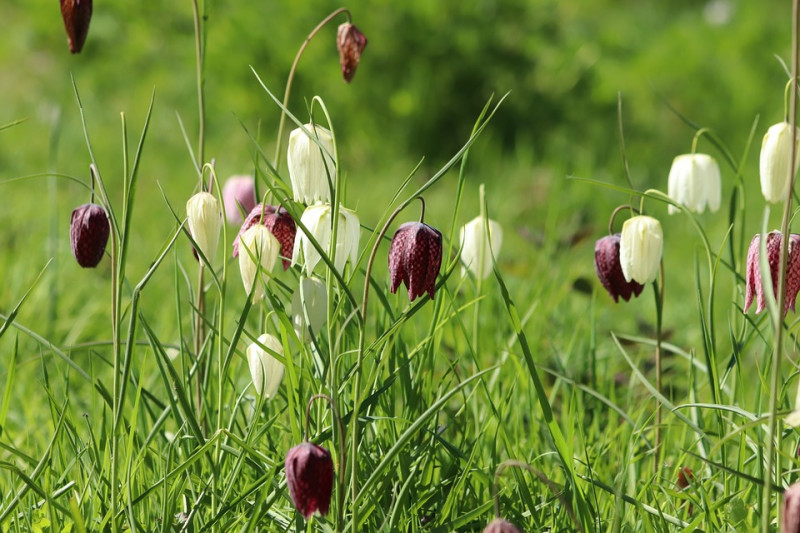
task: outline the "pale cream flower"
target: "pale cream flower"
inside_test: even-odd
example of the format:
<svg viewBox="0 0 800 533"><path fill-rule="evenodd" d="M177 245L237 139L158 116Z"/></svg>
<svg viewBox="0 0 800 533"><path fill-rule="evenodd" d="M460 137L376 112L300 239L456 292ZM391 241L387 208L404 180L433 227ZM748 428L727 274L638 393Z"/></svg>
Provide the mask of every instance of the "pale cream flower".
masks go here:
<svg viewBox="0 0 800 533"><path fill-rule="evenodd" d="M790 174L789 170L791 157L792 145L791 139L792 135L790 123L782 122L770 127L763 138L760 156L760 179L762 193L767 201L772 203L783 202L788 198L790 181ZM796 175L800 162L800 129L798 129L795 140L796 150L796 155L794 172Z"/></svg>
<svg viewBox="0 0 800 533"><path fill-rule="evenodd" d="M331 192L329 184L335 181L335 167L333 138L329 130L315 124L307 124L303 127L317 138L319 145L302 129L298 128L292 131L289 139L287 160L294 201L310 204L318 201L331 202Z"/></svg>
<svg viewBox="0 0 800 533"><path fill-rule="evenodd" d="M620 243L620 261L624 277L628 283L632 280L644 284L654 281L658 275L663 249L663 238L662 229L659 221L649 216L635 216L625 221L621 232Z"/></svg>
<svg viewBox="0 0 800 533"><path fill-rule="evenodd" d="M492 273L492 255L497 258L501 248L503 235L502 228L498 222L488 218L488 236L486 231L487 219L478 216L463 226L460 232L462 271L464 277L469 269L478 279L485 279Z"/></svg>
<svg viewBox="0 0 800 533"><path fill-rule="evenodd" d="M721 201L721 179L719 166L714 158L706 154L693 153L680 155L673 160L668 179L668 196L677 203L683 205L692 212L699 213L703 212L708 204L710 211L715 212L719 209ZM673 214L679 211L677 207L670 205L668 209L669 214Z"/></svg>
<svg viewBox="0 0 800 533"><path fill-rule="evenodd" d="M357 214L353 211L340 206L338 216L334 266L341 273L348 259L352 266L356 264L358 257L358 249L360 234L360 224ZM317 203L306 208L301 218L302 223L325 252L330 249L332 205L323 203ZM321 257L304 232L299 227L294 245L292 264L297 264L300 260L301 251L305 262L304 267L306 274L310 276Z"/></svg>
<svg viewBox="0 0 800 533"><path fill-rule="evenodd" d="M254 388L259 395L263 395L267 400L274 397L281 382L284 372L284 365L278 361L275 357L256 343L251 343L246 350L249 367ZM282 356L284 352L280 340L271 334L263 334L258 337L258 342Z"/></svg>
<svg viewBox="0 0 800 533"><path fill-rule="evenodd" d="M273 234L264 226L260 224L256 224L243 233L239 238L239 253L238 258L241 278L246 292L254 291L253 301L260 301L264 296L264 289L262 284L258 282L261 273L269 274L272 270L278 257L280 249L280 244Z"/></svg>
<svg viewBox="0 0 800 533"><path fill-rule="evenodd" d="M186 205L188 228L198 248L210 263L215 257L218 245L221 226L221 215L218 201L213 195L207 192L199 192L188 200Z"/></svg>

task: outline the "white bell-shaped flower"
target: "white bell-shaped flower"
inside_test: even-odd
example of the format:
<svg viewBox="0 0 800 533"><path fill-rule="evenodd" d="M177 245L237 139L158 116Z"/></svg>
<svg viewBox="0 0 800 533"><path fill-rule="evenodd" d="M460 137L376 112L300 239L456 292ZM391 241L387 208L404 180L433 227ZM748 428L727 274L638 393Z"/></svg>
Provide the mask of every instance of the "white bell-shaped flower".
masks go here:
<svg viewBox="0 0 800 533"><path fill-rule="evenodd" d="M704 211L707 205L712 212L716 212L720 207L721 199L721 179L719 166L714 158L707 154L694 153L679 155L674 159L669 173L668 184L668 196L677 203L696 213L700 213ZM670 205L667 211L671 214L679 212L679 208Z"/></svg>
<svg viewBox="0 0 800 533"><path fill-rule="evenodd" d="M309 328L315 333L319 333L320 329L325 323L327 315L327 296L325 284L321 279L314 277L301 277L299 285L292 296L291 311L294 327L298 337L302 337ZM307 316L309 322L305 321Z"/></svg>
<svg viewBox="0 0 800 533"><path fill-rule="evenodd" d="M331 202L331 188L329 183L333 183L335 176L335 167L333 138L330 131L318 125L306 124L304 129L317 137L318 145L302 128L297 128L290 133L287 160L294 200L301 203L310 204L318 201Z"/></svg>
<svg viewBox="0 0 800 533"><path fill-rule="evenodd" d="M187 202L186 206L188 227L193 239L208 261L212 262L217 251L221 226L221 214L218 200L211 194L207 192L199 192L191 197Z"/></svg>
<svg viewBox="0 0 800 533"><path fill-rule="evenodd" d="M274 397L281 382L284 372L284 365L266 350L255 343L251 343L246 350L249 367L254 388L259 395L263 395L267 400ZM280 340L271 334L263 334L258 337L258 342L275 352L283 356L284 352Z"/></svg>
<svg viewBox="0 0 800 533"><path fill-rule="evenodd" d="M334 266L338 271L342 272L348 259L355 266L358 256L358 249L360 234L360 224L357 214L353 211L340 206L338 216ZM332 229L332 205L324 203L317 203L306 208L301 218L301 222L326 253L330 248L330 244ZM299 227L294 245L292 264L297 264L300 260L301 251L305 262L304 267L306 274L310 276L321 257L304 232Z"/></svg>
<svg viewBox="0 0 800 533"><path fill-rule="evenodd" d="M478 279L485 279L492 273L492 255L497 258L501 248L503 233L500 224L492 219L485 219L478 216L463 226L460 231L462 271L463 277L469 269ZM488 236L486 230L488 220Z"/></svg>
<svg viewBox="0 0 800 533"><path fill-rule="evenodd" d="M762 193L767 201L772 203L783 202L788 198L790 181L790 166L792 147L792 133L790 124L786 122L781 122L770 127L763 138L760 156L760 179ZM800 162L800 129L797 129L797 133L795 138L796 154L794 173L796 175Z"/></svg>
<svg viewBox="0 0 800 533"><path fill-rule="evenodd" d="M264 296L264 289L262 284L258 282L260 273L270 273L274 266L279 255L280 243L272 233L264 226L260 224L256 224L243 233L239 238L239 253L238 257L240 273L246 293L254 289L253 301L260 301Z"/></svg>
<svg viewBox="0 0 800 533"><path fill-rule="evenodd" d="M661 226L659 221L649 216L635 216L625 221L621 232L620 243L620 262L625 280L629 282L632 280L644 284L654 281L658 275L663 249L663 235Z"/></svg>

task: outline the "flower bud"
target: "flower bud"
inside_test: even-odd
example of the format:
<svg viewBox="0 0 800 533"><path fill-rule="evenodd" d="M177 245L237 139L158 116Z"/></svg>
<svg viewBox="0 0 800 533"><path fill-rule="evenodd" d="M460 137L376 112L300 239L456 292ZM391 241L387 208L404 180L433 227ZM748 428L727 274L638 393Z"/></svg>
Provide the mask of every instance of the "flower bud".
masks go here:
<svg viewBox="0 0 800 533"><path fill-rule="evenodd" d="M501 518L497 517L490 522L483 531L483 533L522 533L519 529L509 522Z"/></svg>
<svg viewBox="0 0 800 533"><path fill-rule="evenodd" d="M780 533L800 533L800 483L794 483L787 488L783 494L783 503L781 515L781 522Z"/></svg>
<svg viewBox="0 0 800 533"><path fill-rule="evenodd" d="M80 266L86 268L94 268L99 264L104 254L110 232L110 227L106 211L98 204L84 204L72 211L70 229L70 241L73 254Z"/></svg>
<svg viewBox="0 0 800 533"><path fill-rule="evenodd" d="M631 295L638 297L644 287L635 281L627 281L624 276L620 261L620 234L614 234L602 238L596 241L595 250L595 267L596 273L603 286L617 303L620 296L626 301L630 301Z"/></svg>
<svg viewBox="0 0 800 533"><path fill-rule="evenodd" d="M707 205L712 212L716 212L719 208L721 201L721 180L719 166L714 158L706 154L693 153L680 155L674 159L669 173L668 184L668 191L670 198L679 204L683 204L689 210L696 213L701 213ZM671 214L680 211L677 207L670 205L667 210Z"/></svg>
<svg viewBox="0 0 800 533"><path fill-rule="evenodd" d="M223 188L222 194L226 217L229 224L238 224L242 222L242 212L248 213L256 206L255 187L254 177L247 175L235 175L227 179Z"/></svg>
<svg viewBox="0 0 800 533"><path fill-rule="evenodd" d="M663 250L663 236L661 226L658 220L648 216L634 216L624 222L620 238L620 262L625 280L629 282L633 280L641 284L645 284L654 281L657 277Z"/></svg>
<svg viewBox="0 0 800 533"><path fill-rule="evenodd" d="M389 253L389 268L391 279L390 291L395 294L402 280L408 290L409 301L412 301L426 292L433 300L436 278L440 270L442 255L442 236L439 231L423 223L415 222L410 222L401 225L393 236Z"/></svg>
<svg viewBox="0 0 800 533"><path fill-rule="evenodd" d="M319 201L331 202L331 188L329 184L335 180L335 167L333 139L330 131L320 126L312 124L305 124L305 129L317 138L320 144L315 143L301 127L294 130L290 133L287 160L294 201L309 204Z"/></svg>
<svg viewBox="0 0 800 533"><path fill-rule="evenodd" d="M766 307L766 300L759 263L760 241L761 234L756 234L751 241L748 251L746 266L746 294L744 311L746 312L752 303L755 295L757 301L756 314L762 312ZM791 233L788 245L787 255L786 288L783 308L784 316L790 308L794 312L797 295L800 290L800 241L800 235ZM777 299L778 282L780 263L780 248L783 235L778 231L772 231L767 236L766 249L773 289L773 293Z"/></svg>
<svg viewBox="0 0 800 533"><path fill-rule="evenodd" d="M356 264L358 256L358 248L360 233L360 223L358 217L354 211L341 207L338 214L337 231L337 242L335 248L335 258L334 267L342 273L348 258L352 266ZM332 208L330 204L317 203L306 208L301 218L302 223L326 253L330 249ZM300 230L295 241L292 261L293 265L299 263L301 250L305 261L304 270L310 276L321 257L304 232Z"/></svg>
<svg viewBox="0 0 800 533"><path fill-rule="evenodd" d="M363 33L354 25L348 22L342 24L338 27L337 40L337 46L339 53L343 77L345 81L349 83L354 76L362 53L367 44L367 39Z"/></svg>
<svg viewBox="0 0 800 533"><path fill-rule="evenodd" d="M762 193L767 201L772 203L783 202L788 198L791 178L789 170L792 150L792 133L790 124L786 122L781 122L770 127L763 138L760 156L760 179ZM800 162L800 129L798 129L795 138L795 147L796 155L793 175L797 173Z"/></svg>
<svg viewBox="0 0 800 533"><path fill-rule="evenodd" d="M75 54L81 51L86 39L92 14L92 0L60 0L60 4L61 12L64 24L68 37L68 44L71 53Z"/></svg>
<svg viewBox="0 0 800 533"><path fill-rule="evenodd" d="M245 290L248 294L254 289L253 301L260 301L265 295L263 286L258 281L260 271L271 272L277 259L280 245L277 240L267 228L261 225L255 225L243 233L240 237L240 245L242 249L238 255L240 272Z"/></svg>
<svg viewBox="0 0 800 533"><path fill-rule="evenodd" d="M274 397L281 382L284 372L284 365L266 350L255 343L251 343L246 350L252 381L255 389L258 394L270 399ZM269 334L262 334L257 339L259 343L280 355L284 354L280 340Z"/></svg>
<svg viewBox="0 0 800 533"><path fill-rule="evenodd" d="M283 259L283 267L286 271L291 264L291 257L293 250L296 233L296 225L291 216L282 206L277 208L267 204L258 204L252 209L243 223L233 243L233 258L239 257L239 240L242 234L259 222L263 225L273 234L280 244L280 255Z"/></svg>
<svg viewBox="0 0 800 533"><path fill-rule="evenodd" d="M305 442L290 449L285 459L285 468L291 499L298 511L307 519L315 512L325 516L328 512L333 487L334 467L330 453L322 447L309 442Z"/></svg>
<svg viewBox="0 0 800 533"><path fill-rule="evenodd" d="M492 254L496 259L501 248L503 235L501 225L492 219L488 219L489 236L486 232L486 222L480 215L461 228L460 237L462 249L461 253L462 269L462 276L466 275L467 269L480 279L485 279L492 273Z"/></svg>
<svg viewBox="0 0 800 533"><path fill-rule="evenodd" d="M293 293L291 304L291 312L295 331L299 337L303 338L304 333L310 328L314 333L318 333L325 322L327 317L327 296L325 282L315 277L301 277L298 289ZM306 324L306 314L310 323Z"/></svg>
<svg viewBox="0 0 800 533"><path fill-rule="evenodd" d="M217 200L212 194L203 191L192 196L187 202L186 206L188 227L197 246L209 263L213 261L218 245L221 226L219 204Z"/></svg>

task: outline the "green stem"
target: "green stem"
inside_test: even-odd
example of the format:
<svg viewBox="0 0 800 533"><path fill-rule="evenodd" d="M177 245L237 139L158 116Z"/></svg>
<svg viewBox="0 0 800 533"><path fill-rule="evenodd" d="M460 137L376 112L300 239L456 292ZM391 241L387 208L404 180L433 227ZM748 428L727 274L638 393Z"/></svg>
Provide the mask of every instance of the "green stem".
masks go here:
<svg viewBox="0 0 800 533"><path fill-rule="evenodd" d="M119 247L117 241L117 235L112 225L110 239L112 244L111 253L111 280L112 306L111 311L113 352L114 356L113 363L113 417L111 441L111 511L112 533L119 533L119 524L117 520L119 498L118 494L119 464L118 456L119 452L117 429L116 422L119 418L122 402L119 397L120 381L120 331L119 327L120 297L117 263L119 252Z"/></svg>
<svg viewBox="0 0 800 533"><path fill-rule="evenodd" d="M197 170L199 171L202 190L202 173L201 169L204 162L205 128L205 106L204 89L205 81L204 70L205 44L203 34L205 26L204 22L205 12L205 3L202 17L199 9L198 0L193 0L193 13L195 40L196 60L196 67L199 122L198 129Z"/></svg>
<svg viewBox="0 0 800 533"><path fill-rule="evenodd" d="M659 274L659 283L654 283L654 290L656 306L656 348L655 352L656 368L656 389L661 395L662 389L662 355L661 351L662 337L663 310L664 292L664 269L662 260L660 265ZM656 474L659 472L661 462L659 458L661 454L662 418L662 408L661 403L657 401L656 420L655 453L654 470Z"/></svg>

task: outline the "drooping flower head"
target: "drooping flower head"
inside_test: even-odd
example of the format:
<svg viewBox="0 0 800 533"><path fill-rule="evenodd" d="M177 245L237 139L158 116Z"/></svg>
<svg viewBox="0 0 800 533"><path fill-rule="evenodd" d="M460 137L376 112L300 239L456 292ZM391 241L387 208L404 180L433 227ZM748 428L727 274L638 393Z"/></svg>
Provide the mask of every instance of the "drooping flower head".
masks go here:
<svg viewBox="0 0 800 533"><path fill-rule="evenodd" d="M659 221L649 216L639 215L630 218L624 222L620 238L620 261L625 281L635 281L643 285L656 280L663 251L663 235Z"/></svg>
<svg viewBox="0 0 800 533"><path fill-rule="evenodd" d="M785 490L783 494L783 502L781 516L781 522L780 533L800 533L800 483L794 483Z"/></svg>
<svg viewBox="0 0 800 533"><path fill-rule="evenodd" d="M340 206L338 214L337 229L337 240L335 248L335 259L334 266L341 273L349 259L352 265L356 264L358 256L358 247L360 235L360 224L357 214L353 211ZM317 203L306 208L301 218L301 222L325 252L330 249L332 208L331 204ZM304 232L300 230L295 240L292 261L293 265L299 263L301 251L305 262L304 267L306 274L310 276L314 269L321 259L320 255Z"/></svg>
<svg viewBox="0 0 800 533"><path fill-rule="evenodd" d="M249 294L254 289L253 301L260 301L265 295L263 286L258 281L261 273L269 274L272 270L277 259L280 244L272 233L262 225L258 224L251 227L240 236L239 268L245 291Z"/></svg>
<svg viewBox="0 0 800 533"><path fill-rule="evenodd" d="M471 271L478 279L485 279L492 273L492 254L496 259L501 249L503 235L502 228L496 221L478 216L463 226L460 232L460 237L462 248L461 252L462 270L462 276L466 275L466 271ZM487 219L488 221L488 236L487 233Z"/></svg>
<svg viewBox="0 0 800 533"><path fill-rule="evenodd" d="M766 307L766 300L759 262L760 241L761 235L757 233L751 241L748 251L746 269L746 280L745 313L755 298L757 302L756 313L762 312ZM794 312L797 295L800 290L800 235L791 233L788 245L785 298L783 308L784 316L790 308ZM778 231L773 231L767 234L766 250L773 290L773 294L777 297L779 271L780 265L780 248L783 235Z"/></svg>
<svg viewBox="0 0 800 533"><path fill-rule="evenodd" d="M792 133L790 124L786 122L781 122L770 127L763 138L760 156L760 179L762 193L767 201L771 203L783 202L788 198L790 182L790 165L792 149ZM791 175L796 174L800 163L800 129L796 129L795 143L797 155L795 160L794 171Z"/></svg>
<svg viewBox="0 0 800 533"><path fill-rule="evenodd" d="M301 277L298 287L293 294L291 302L291 311L294 328L299 338L305 338L305 333L309 328L314 332L319 332L327 317L326 287L323 281L315 277Z"/></svg>
<svg viewBox="0 0 800 533"><path fill-rule="evenodd" d="M249 213L255 206L257 201L255 195L255 182L253 177L248 175L234 175L227 179L223 187L222 194L226 218L229 224L238 224L242 222L242 212Z"/></svg>
<svg viewBox="0 0 800 533"><path fill-rule="evenodd" d="M68 37L68 44L71 53L75 54L81 51L86 39L92 14L92 0L60 0L60 4L61 12L64 24Z"/></svg>
<svg viewBox="0 0 800 533"><path fill-rule="evenodd" d="M292 502L300 513L307 519L316 512L324 516L328 513L333 486L334 466L330 453L325 448L309 442L305 442L290 449L286 456L285 465L286 476Z"/></svg>
<svg viewBox="0 0 800 533"><path fill-rule="evenodd" d="M335 180L335 167L333 138L329 130L314 124L305 124L304 129L298 128L290 132L287 161L294 201L309 204L320 201L325 202L331 202L331 189L328 183ZM317 143L305 132L307 131L316 138Z"/></svg>
<svg viewBox="0 0 800 533"><path fill-rule="evenodd" d="M239 241L242 234L256 224L261 223L273 234L280 244L280 255L283 259L283 267L286 271L291 264L291 256L293 251L296 234L296 225L290 214L282 207L277 207L266 204L258 204L250 211L233 243L233 258L239 257Z"/></svg>
<svg viewBox="0 0 800 533"><path fill-rule="evenodd" d="M645 286L635 281L627 281L622 271L620 260L620 234L614 234L602 238L596 241L594 262L596 273L602 285L617 303L621 296L625 301L629 301L632 295L637 298Z"/></svg>
<svg viewBox="0 0 800 533"><path fill-rule="evenodd" d="M390 291L395 294L402 280L408 290L409 302L426 292L433 300L436 278L440 270L442 255L442 235L437 229L420 222L409 222L401 225L395 233L391 242L388 261L391 280Z"/></svg>
<svg viewBox="0 0 800 533"><path fill-rule="evenodd" d="M671 199L677 203L682 204L691 211L697 213L703 212L707 204L711 212L717 212L721 202L721 180L719 166L714 158L707 154L694 153L677 156L673 161L668 180L668 193ZM670 205L667 210L671 214L680 211L677 207Z"/></svg>
<svg viewBox="0 0 800 533"><path fill-rule="evenodd" d="M203 191L192 196L187 202L186 207L188 228L197 246L209 262L213 261L218 245L221 226L221 215L217 199L210 193Z"/></svg>
<svg viewBox="0 0 800 533"><path fill-rule="evenodd" d="M110 227L107 215L103 207L96 204L83 204L72 211L70 226L70 240L72 252L79 265L84 268L95 268L102 259L110 233Z"/></svg>
<svg viewBox="0 0 800 533"><path fill-rule="evenodd" d="M495 517L486 527L483 531L483 533L521 533L521 531L515 526L506 520L499 517Z"/></svg>
<svg viewBox="0 0 800 533"><path fill-rule="evenodd" d="M259 395L263 395L267 400L274 397L282 380L285 366L266 350L256 343L251 343L246 350L249 367L254 388ZM258 337L258 342L282 356L284 352L280 340L271 334L263 334Z"/></svg>
<svg viewBox="0 0 800 533"><path fill-rule="evenodd" d="M362 53L367 44L367 39L363 33L354 25L348 22L342 24L338 27L337 38L337 46L339 53L343 77L345 81L349 83L354 76Z"/></svg>

